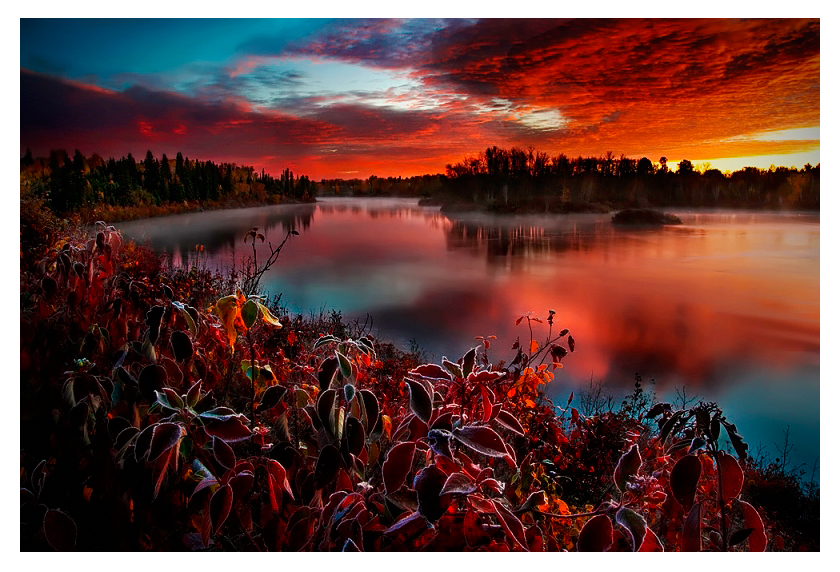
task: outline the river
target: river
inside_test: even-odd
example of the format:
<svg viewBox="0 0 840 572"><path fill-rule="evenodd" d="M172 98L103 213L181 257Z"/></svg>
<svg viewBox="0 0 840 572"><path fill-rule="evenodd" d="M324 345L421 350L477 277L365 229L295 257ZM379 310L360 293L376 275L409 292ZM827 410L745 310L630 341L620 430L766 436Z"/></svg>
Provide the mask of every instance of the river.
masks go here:
<svg viewBox="0 0 840 572"><path fill-rule="evenodd" d="M255 225L276 245L291 228L297 231L261 284L268 293L281 294L283 305L294 314L339 309L347 319L372 317L374 335L408 349L413 340L433 358L458 358L482 336L496 335L488 351L492 361L512 359L511 345L517 337L528 343L527 320L516 327L516 319L529 312L542 319L555 310L555 330L568 327L576 341L576 352L566 357L548 391L564 404L569 392L588 388L590 380L601 381L618 397L632 392L635 372L653 383L658 399L673 400L679 390L720 404L756 453L761 449L775 459L789 425L795 464L809 464L819 457L820 349L820 214L737 211L672 211L683 219L683 225L641 230L613 227L607 214L495 216L477 213L444 215L435 207L420 207L411 199L320 199L316 204L275 206L188 214L118 224L125 237L150 244L177 265L197 263L213 268L240 267L250 248L242 238ZM545 325L536 325L534 338L545 340Z"/></svg>

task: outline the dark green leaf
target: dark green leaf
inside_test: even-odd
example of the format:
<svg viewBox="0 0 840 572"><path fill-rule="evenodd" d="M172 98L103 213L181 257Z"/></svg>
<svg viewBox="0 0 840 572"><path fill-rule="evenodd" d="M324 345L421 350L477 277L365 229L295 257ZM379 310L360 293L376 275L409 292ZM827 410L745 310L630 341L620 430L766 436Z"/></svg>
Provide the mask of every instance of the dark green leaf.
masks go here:
<svg viewBox="0 0 840 572"><path fill-rule="evenodd" d="M634 444L632 448L622 455L614 471L614 480L616 485L620 491L624 492L631 477L635 476L641 466L642 461L637 444Z"/></svg>
<svg viewBox="0 0 840 572"><path fill-rule="evenodd" d="M352 375L352 365L348 358L342 353L337 351L336 354L342 376L346 379L350 379Z"/></svg>
<svg viewBox="0 0 840 572"><path fill-rule="evenodd" d="M679 410L670 417L665 421L661 428L660 435L660 441L663 442L667 439L675 425L685 414L685 410Z"/></svg>
<svg viewBox="0 0 840 572"><path fill-rule="evenodd" d="M689 455L705 447L706 445L706 441L699 437L697 437L692 440L691 445L688 452Z"/></svg>
<svg viewBox="0 0 840 572"><path fill-rule="evenodd" d="M503 457L507 454L507 450L500 436L494 431L488 427L484 426L466 426L453 429L452 434L456 439L471 449L492 457Z"/></svg>
<svg viewBox="0 0 840 572"><path fill-rule="evenodd" d="M339 342L339 339L331 335L326 335L319 338L315 343L312 349L316 349L328 343L335 343Z"/></svg>
<svg viewBox="0 0 840 572"><path fill-rule="evenodd" d="M626 507L621 507L616 514L616 522L629 531L632 537L632 548L634 552L639 550L642 545L646 533L647 525L645 519L640 515L634 511Z"/></svg>
<svg viewBox="0 0 840 572"><path fill-rule="evenodd" d="M418 472L414 480L413 486L417 494L418 502L418 512L422 515L430 522L435 522L443 515L451 501L451 497L440 494L447 479L446 474L435 465L430 465Z"/></svg>
<svg viewBox="0 0 840 572"><path fill-rule="evenodd" d="M679 460L673 467L670 477L670 486L675 499L681 504L686 511L694 504L694 499L701 472L701 462L699 458L693 455L687 455Z"/></svg>
<svg viewBox="0 0 840 572"><path fill-rule="evenodd" d="M472 372L475 364L476 348L472 348L463 356L462 363L462 368L463 376L465 377Z"/></svg>
<svg viewBox="0 0 840 572"><path fill-rule="evenodd" d="M319 388L322 392L325 391L329 388L335 373L338 369L339 363L337 357L328 357L321 364L318 375L319 384Z"/></svg>
<svg viewBox="0 0 840 572"><path fill-rule="evenodd" d="M247 329L249 329L253 326L256 321L258 314L259 310L257 304L252 300L247 300L241 309L241 313L242 319Z"/></svg>
<svg viewBox="0 0 840 572"><path fill-rule="evenodd" d="M428 424L432 414L433 409L431 397L426 388L422 383L415 381L409 378L404 379L409 388L410 394L409 406L411 410L419 419Z"/></svg>
<svg viewBox="0 0 840 572"><path fill-rule="evenodd" d="M326 445L321 451L315 466L313 477L313 485L316 490L325 487L335 479L338 474L340 467L340 452L334 445Z"/></svg>
<svg viewBox="0 0 840 572"><path fill-rule="evenodd" d="M267 388L263 393L259 404L257 408L258 412L267 410L277 405L282 399L287 392L286 388L279 385L275 385Z"/></svg>

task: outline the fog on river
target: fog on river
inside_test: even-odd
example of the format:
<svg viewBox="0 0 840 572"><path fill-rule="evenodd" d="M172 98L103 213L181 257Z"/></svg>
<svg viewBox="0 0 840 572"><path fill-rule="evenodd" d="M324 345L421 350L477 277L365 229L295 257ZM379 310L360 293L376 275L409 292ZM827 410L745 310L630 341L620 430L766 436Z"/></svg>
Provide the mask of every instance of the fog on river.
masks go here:
<svg viewBox="0 0 840 572"><path fill-rule="evenodd" d="M489 350L492 361L512 359L511 346L518 336L526 343L529 335L525 323L515 327L516 318L529 312L543 319L554 309L556 327L569 328L576 341L576 352L566 358L548 392L561 397L601 379L617 397L631 392L635 373L654 381L658 399L674 399L676 387L721 404L728 419L735 422L755 453L761 443L773 457L789 424L796 462L810 463L819 455L820 233L819 214L734 211L675 211L685 224L655 229L629 229L612 226L609 214L495 216L477 213L444 215L435 207L420 207L412 199L321 199L315 203L187 214L118 224L123 235L167 254L174 265L199 264L212 268L240 268L251 247L242 238L255 225L275 245L292 229L301 233L291 239L261 285L268 294L282 294L283 305L294 314L340 309L346 319L372 317L375 336L407 348L413 339L434 358L458 358L482 336L497 335ZM257 250L263 260L269 250L266 243ZM537 330L534 337L544 341L547 330Z"/></svg>

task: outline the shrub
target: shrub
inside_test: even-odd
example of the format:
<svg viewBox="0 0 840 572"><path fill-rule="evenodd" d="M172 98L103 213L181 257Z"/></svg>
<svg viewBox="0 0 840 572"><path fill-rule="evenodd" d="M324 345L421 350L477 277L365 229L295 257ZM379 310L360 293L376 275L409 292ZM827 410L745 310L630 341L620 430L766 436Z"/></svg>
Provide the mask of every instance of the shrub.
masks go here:
<svg viewBox="0 0 840 572"><path fill-rule="evenodd" d="M681 411L660 402L640 416L635 398L622 411L585 416L570 405L556 407L543 391L576 348L568 329L553 333L554 311L545 319L523 315L517 323L528 328L527 342L515 342L511 361L490 361L495 337L482 338L456 362L424 363L332 317L314 321L286 315L258 295L248 295L198 269L163 273L161 260L143 248L122 244L117 230L101 224L92 239L51 248L31 271L22 271L21 348L21 549L194 550L728 550L762 550L767 546L766 519L741 495L747 447L717 406L706 402ZM730 437L740 461L719 448L721 429ZM534 327L549 329L544 342L537 342Z"/></svg>

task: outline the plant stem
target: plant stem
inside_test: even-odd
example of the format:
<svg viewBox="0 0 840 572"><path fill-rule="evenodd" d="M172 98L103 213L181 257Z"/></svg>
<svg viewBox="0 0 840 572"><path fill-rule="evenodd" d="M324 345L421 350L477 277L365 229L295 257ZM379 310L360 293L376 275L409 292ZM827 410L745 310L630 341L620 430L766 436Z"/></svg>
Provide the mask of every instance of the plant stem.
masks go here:
<svg viewBox="0 0 840 572"><path fill-rule="evenodd" d="M721 523L721 533L723 545L723 550L725 553L728 549L728 543L726 522L725 513L725 499L723 498L722 479L723 481L722 468L720 461L720 452L715 449L714 451L714 456L717 467L718 485L718 499Z"/></svg>
<svg viewBox="0 0 840 572"><path fill-rule="evenodd" d="M250 332L250 327L246 331L246 337L249 345L251 361L250 371L252 384L251 415L251 425L253 428L256 424L256 384L255 361L255 354Z"/></svg>

